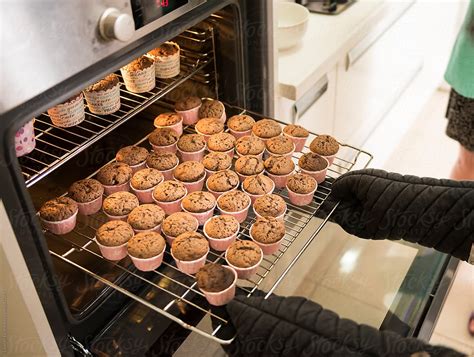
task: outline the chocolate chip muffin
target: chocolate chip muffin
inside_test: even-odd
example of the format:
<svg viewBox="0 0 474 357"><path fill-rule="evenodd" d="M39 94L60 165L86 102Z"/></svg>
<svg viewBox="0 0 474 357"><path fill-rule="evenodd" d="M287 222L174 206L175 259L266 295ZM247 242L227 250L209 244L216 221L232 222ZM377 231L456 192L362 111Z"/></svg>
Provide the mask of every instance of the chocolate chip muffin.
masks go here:
<svg viewBox="0 0 474 357"><path fill-rule="evenodd" d="M199 151L205 148L206 144L205 140L203 136L199 134L184 134L186 135L182 135L178 141L177 146L181 151L186 152L194 152Z"/></svg>
<svg viewBox="0 0 474 357"><path fill-rule="evenodd" d="M230 168L232 164L232 158L228 155L224 153L216 152L211 152L204 157L203 162L202 162L205 168L206 169L210 171L218 171L225 170Z"/></svg>
<svg viewBox="0 0 474 357"><path fill-rule="evenodd" d="M153 49L148 52L149 55L153 57L166 57L171 56L175 54L179 51L179 48L175 43L171 42L165 42L158 47Z"/></svg>
<svg viewBox="0 0 474 357"><path fill-rule="evenodd" d="M251 241L243 240L241 241L237 241L231 244L227 250L226 254L226 258L229 263L239 268L248 268L254 266L259 263L262 256L262 252L259 246Z"/></svg>
<svg viewBox="0 0 474 357"><path fill-rule="evenodd" d="M173 153L168 152L160 153L153 152L148 155L146 162L146 165L150 168L156 169L160 171L164 171L169 170L177 166L179 162L178 157Z"/></svg>
<svg viewBox="0 0 474 357"><path fill-rule="evenodd" d="M157 201L164 202L170 202L178 200L184 197L187 193L185 186L180 182L173 180L168 180L161 183L155 188L153 192L153 196Z"/></svg>
<svg viewBox="0 0 474 357"><path fill-rule="evenodd" d="M168 127L162 127L164 128L159 128L155 129L152 133L149 134L148 139L150 143L151 144L157 146L168 146L174 144L178 141L179 137L179 135L172 129Z"/></svg>
<svg viewBox="0 0 474 357"><path fill-rule="evenodd" d="M173 241L172 246L172 253L175 258L179 260L186 261L191 261L196 260L206 255L209 250L209 246L208 242L205 237L201 234L196 232L187 232L180 235Z"/></svg>
<svg viewBox="0 0 474 357"><path fill-rule="evenodd" d="M104 78L86 88L84 91L87 92L98 92L105 91L114 87L119 83L119 80L116 74L112 73L111 73Z"/></svg>
<svg viewBox="0 0 474 357"><path fill-rule="evenodd" d="M248 176L261 174L264 170L264 163L259 157L255 156L248 155L246 156L242 156L236 160L235 165L235 170L240 174Z"/></svg>
<svg viewBox="0 0 474 357"><path fill-rule="evenodd" d="M328 156L335 155L339 150L339 144L336 139L329 135L319 135L311 142L310 146L310 150L314 153L324 156Z"/></svg>
<svg viewBox="0 0 474 357"><path fill-rule="evenodd" d="M293 124L292 124L285 126L285 128L283 130L284 133L290 136L302 138L304 137L308 137L309 136L309 132L303 127L299 125Z"/></svg>
<svg viewBox="0 0 474 357"><path fill-rule="evenodd" d="M224 130L224 125L220 120L220 119L213 117L203 117L205 118L201 119L196 123L195 128L198 133L206 135L211 135L223 132ZM204 103L201 108L201 110L204 105Z"/></svg>
<svg viewBox="0 0 474 357"><path fill-rule="evenodd" d="M116 161L125 163L131 166L134 166L142 163L146 161L148 154L148 149L138 146L127 146L122 148L117 152L116 157Z"/></svg>
<svg viewBox="0 0 474 357"><path fill-rule="evenodd" d="M211 238L220 239L227 238L235 234L239 229L239 224L236 218L232 216L228 215L221 215L219 216L215 216L208 220L205 225L204 229L206 234Z"/></svg>
<svg viewBox="0 0 474 357"><path fill-rule="evenodd" d="M139 206L139 201L137 197L131 193L123 191L119 192L115 192L104 199L103 204L103 209L106 214L113 216L120 216L127 215L135 208Z"/></svg>
<svg viewBox="0 0 474 357"><path fill-rule="evenodd" d="M253 195L260 195L267 194L271 192L274 186L273 181L269 178L263 175L256 175L246 178L243 182L243 189L247 192Z"/></svg>
<svg viewBox="0 0 474 357"><path fill-rule="evenodd" d="M119 246L126 243L134 236L134 232L131 226L127 223L123 221L117 220L113 220L107 222L99 227L96 232L96 238L99 243L105 246L113 247L115 246Z"/></svg>
<svg viewBox="0 0 474 357"><path fill-rule="evenodd" d="M197 161L187 161L178 165L174 171L174 177L178 180L184 182L193 182L198 181L205 176L205 172L204 165Z"/></svg>
<svg viewBox="0 0 474 357"><path fill-rule="evenodd" d="M209 263L199 269L199 270L196 274L198 288L207 292L220 292L228 288L233 284L235 277L231 270L228 269L219 264Z"/></svg>
<svg viewBox="0 0 474 357"><path fill-rule="evenodd" d="M286 155L291 153L295 148L295 146L293 142L289 137L283 136L280 135L269 139L265 143L267 151L272 155Z"/></svg>
<svg viewBox="0 0 474 357"><path fill-rule="evenodd" d="M97 175L97 179L101 184L106 185L116 185L123 184L131 180L132 175L132 171L131 167L127 164L122 162L113 162L108 164L101 168Z"/></svg>
<svg viewBox="0 0 474 357"><path fill-rule="evenodd" d="M186 211L194 213L199 213L208 211L214 208L216 204L216 199L211 193L203 191L196 191L189 194L184 198L182 202L182 206Z"/></svg>
<svg viewBox="0 0 474 357"><path fill-rule="evenodd" d="M161 228L164 234L168 236L175 237L187 232L192 232L196 231L198 227L198 223L194 217L188 213L184 212L177 212L170 215L166 218L164 220Z"/></svg>
<svg viewBox="0 0 474 357"><path fill-rule="evenodd" d="M160 127L164 127L171 126L180 122L182 119L181 115L178 114L173 112L169 112L165 113L162 113L157 116L154 120L154 126L158 128Z"/></svg>
<svg viewBox="0 0 474 357"><path fill-rule="evenodd" d="M282 131L281 125L277 122L275 120L269 119L263 119L259 121L258 121L253 125L252 129L252 133L258 137L260 138L267 139L280 135Z"/></svg>
<svg viewBox="0 0 474 357"><path fill-rule="evenodd" d="M231 190L236 188L239 184L239 178L237 174L233 171L229 170L222 170L224 171L219 171L209 176L206 183L209 190L217 192L223 192Z"/></svg>
<svg viewBox="0 0 474 357"><path fill-rule="evenodd" d="M154 65L154 61L146 56L142 56L134 60L122 68L126 71L129 72L134 72L141 71Z"/></svg>
<svg viewBox="0 0 474 357"><path fill-rule="evenodd" d="M207 144L208 149L211 151L221 152L225 152L231 150L233 150L235 145L236 140L234 136L228 133L222 133L214 134L209 137Z"/></svg>
<svg viewBox="0 0 474 357"><path fill-rule="evenodd" d="M251 116L242 114L243 115L237 115L233 116L227 121L227 125L230 129L234 131L241 132L251 130L253 126L255 123L255 121Z"/></svg>
<svg viewBox="0 0 474 357"><path fill-rule="evenodd" d="M220 118L223 114L225 109L223 104L220 101L216 100L208 100L203 102L201 107L199 111L199 117L202 118Z"/></svg>
<svg viewBox="0 0 474 357"><path fill-rule="evenodd" d="M68 196L77 202L81 203L85 203L90 202L102 196L104 192L104 188L98 180L92 179L84 179L75 182L70 186L68 192Z"/></svg>
<svg viewBox="0 0 474 357"><path fill-rule="evenodd" d="M295 165L293 161L290 157L280 156L271 156L265 160L264 164L265 168L270 174L277 175L286 175L291 173L295 169Z"/></svg>
<svg viewBox="0 0 474 357"><path fill-rule="evenodd" d="M312 153L307 153L301 156L298 162L299 167L302 169L309 171L320 171L325 169L329 166L327 160L318 154L311 152Z"/></svg>
<svg viewBox="0 0 474 357"><path fill-rule="evenodd" d="M267 217L263 218L259 217L252 226L250 231L251 235L255 241L265 244L270 244L279 241L284 238L285 232L285 227L284 223L280 221L273 217Z"/></svg>
<svg viewBox="0 0 474 357"><path fill-rule="evenodd" d="M162 236L155 232L142 232L137 234L127 242L127 250L130 255L136 258L143 259L155 257L161 254L164 250L166 245L164 240Z"/></svg>
<svg viewBox="0 0 474 357"><path fill-rule="evenodd" d="M175 110L178 111L186 111L197 107L201 105L202 103L201 99L195 96L191 96L176 102L175 105Z"/></svg>
<svg viewBox="0 0 474 357"><path fill-rule="evenodd" d="M150 168L146 168L138 171L133 175L131 181L131 185L134 189L139 190L146 190L156 186L163 180L163 175L156 169Z"/></svg>
<svg viewBox="0 0 474 357"><path fill-rule="evenodd" d="M287 207L286 203L283 198L277 195L273 194L269 194L260 197L255 200L253 207L255 212L259 215L263 217L277 217L285 213Z"/></svg>
<svg viewBox="0 0 474 357"><path fill-rule="evenodd" d="M45 202L42 206L39 211L40 217L45 220L55 222L61 221L71 217L78 212L78 207L75 201L68 197L58 197Z"/></svg>
<svg viewBox="0 0 474 357"><path fill-rule="evenodd" d="M217 201L218 207L222 210L226 212L238 212L248 207L250 203L250 199L248 195L241 191L236 190L225 193L219 197Z"/></svg>
<svg viewBox="0 0 474 357"><path fill-rule="evenodd" d="M288 189L296 193L301 194L306 194L311 192L315 190L316 186L316 180L309 175L305 174L297 173L299 174L292 175L288 180L287 185Z"/></svg>
<svg viewBox="0 0 474 357"><path fill-rule="evenodd" d="M165 216L165 213L162 208L161 208L155 204L143 204L133 209L128 216L127 221L134 229L139 230L149 230L155 228L162 223Z"/></svg>
<svg viewBox="0 0 474 357"><path fill-rule="evenodd" d="M262 153L265 149L265 144L262 140L255 136L246 136L239 138L236 142L235 148L237 153L242 156L251 155L258 155Z"/></svg>

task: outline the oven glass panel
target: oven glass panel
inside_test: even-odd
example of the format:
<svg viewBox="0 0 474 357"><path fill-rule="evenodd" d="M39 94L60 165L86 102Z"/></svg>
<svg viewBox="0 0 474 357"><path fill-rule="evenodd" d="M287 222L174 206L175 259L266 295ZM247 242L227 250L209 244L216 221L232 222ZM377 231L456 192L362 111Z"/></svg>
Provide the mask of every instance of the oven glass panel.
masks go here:
<svg viewBox="0 0 474 357"><path fill-rule="evenodd" d="M135 28L138 29L166 15L187 4L188 4L189 0L131 0L133 14L135 22Z"/></svg>

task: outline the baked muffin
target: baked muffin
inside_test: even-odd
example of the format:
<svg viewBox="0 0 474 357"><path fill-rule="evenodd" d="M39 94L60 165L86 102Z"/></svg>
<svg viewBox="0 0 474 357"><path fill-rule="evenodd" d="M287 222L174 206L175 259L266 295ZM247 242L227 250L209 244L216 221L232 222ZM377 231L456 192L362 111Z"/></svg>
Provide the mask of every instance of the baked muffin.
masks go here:
<svg viewBox="0 0 474 357"><path fill-rule="evenodd" d="M149 55L153 57L165 57L174 55L179 52L179 47L173 42L165 42L158 47L153 49L148 52Z"/></svg>
<svg viewBox="0 0 474 357"><path fill-rule="evenodd" d="M241 211L247 207L248 207L250 203L250 199L248 195L241 191L235 190L222 194L217 200L218 208L226 212L236 212Z"/></svg>
<svg viewBox="0 0 474 357"><path fill-rule="evenodd" d="M123 216L127 215L135 208L139 206L139 201L137 197L131 193L123 191L119 192L115 192L104 199L103 204L103 210L107 215L112 216Z"/></svg>
<svg viewBox="0 0 474 357"><path fill-rule="evenodd" d="M98 228L96 232L96 238L99 243L105 246L112 247L119 246L126 243L134 236L134 232L131 226L126 222L118 220L113 220L105 223Z"/></svg>
<svg viewBox="0 0 474 357"><path fill-rule="evenodd" d="M179 162L178 157L173 153L167 152L159 153L153 152L148 155L146 162L146 165L150 168L156 169L160 171L164 171L172 169L177 166Z"/></svg>
<svg viewBox="0 0 474 357"><path fill-rule="evenodd" d="M122 68L125 70L129 72L134 72L143 70L150 67L154 64L153 60L145 56L140 56L140 57L134 60Z"/></svg>
<svg viewBox="0 0 474 357"><path fill-rule="evenodd" d="M177 146L181 151L186 152L194 152L199 151L205 148L206 144L205 140L203 136L198 134L186 134L182 136L181 136L179 140L178 141Z"/></svg>
<svg viewBox="0 0 474 357"><path fill-rule="evenodd" d="M239 184L239 178L237 174L233 171L229 170L223 170L215 173L209 176L206 182L207 188L212 191L219 192L223 192L231 190L236 188Z"/></svg>
<svg viewBox="0 0 474 357"><path fill-rule="evenodd" d="M242 156L237 159L235 163L235 169L239 174L247 176L256 175L261 174L264 170L264 163L260 158L256 156L246 155L247 156Z"/></svg>
<svg viewBox="0 0 474 357"><path fill-rule="evenodd" d="M238 154L242 156L251 155L258 155L262 154L265 149L265 144L262 140L255 136L243 136L236 141L235 149Z"/></svg>
<svg viewBox="0 0 474 357"><path fill-rule="evenodd" d="M271 156L265 160L264 164L265 168L270 174L277 175L286 175L291 173L295 169L295 165L293 161L290 157L280 156Z"/></svg>
<svg viewBox="0 0 474 357"><path fill-rule="evenodd" d="M268 153L272 155L291 155L295 148L293 141L289 137L280 135L269 139L265 143Z"/></svg>
<svg viewBox="0 0 474 357"><path fill-rule="evenodd" d="M248 131L252 129L252 128L255 123L255 121L251 116L243 114L241 115L236 115L229 118L227 122L227 126L233 131L240 132Z"/></svg>
<svg viewBox="0 0 474 357"><path fill-rule="evenodd" d="M336 139L329 135L319 135L311 142L310 146L310 150L314 153L324 156L331 156L336 154L339 150L339 144Z"/></svg>
<svg viewBox="0 0 474 357"><path fill-rule="evenodd" d="M99 181L94 179L83 179L73 183L69 188L68 192L68 196L76 202L81 203L85 203L90 202L99 198L103 195L104 191L103 187Z"/></svg>
<svg viewBox="0 0 474 357"><path fill-rule="evenodd" d="M178 180L184 182L193 182L198 181L205 176L205 172L204 165L197 161L187 161L178 165L174 171L174 177Z"/></svg>
<svg viewBox="0 0 474 357"><path fill-rule="evenodd" d="M97 174L97 179L101 184L110 186L111 185L118 185L123 184L129 182L132 176L133 171L129 165L123 162L113 162L108 164L101 168Z"/></svg>
<svg viewBox="0 0 474 357"><path fill-rule="evenodd" d="M163 180L163 176L159 170L151 168L146 168L138 171L132 176L131 183L132 188L139 190L145 190L150 189L154 187L159 184Z"/></svg>
<svg viewBox="0 0 474 357"><path fill-rule="evenodd" d="M198 288L206 292L212 292L216 293L227 289L234 283L235 277L231 270L222 266L222 265L213 263L209 263L199 269L199 270L196 274Z"/></svg>
<svg viewBox="0 0 474 357"><path fill-rule="evenodd" d="M151 90L155 87L156 83L155 79L155 75L154 60L146 56L142 56L132 61L132 62L127 65L121 68L121 72L126 88L130 91L136 93L140 93L147 92Z"/></svg>
<svg viewBox="0 0 474 357"><path fill-rule="evenodd" d="M231 264L236 267L243 268L248 268L254 266L259 263L262 257L262 251L258 245L251 241L245 240L240 240L242 241L237 241L231 244L226 253L226 260Z"/></svg>
<svg viewBox="0 0 474 357"><path fill-rule="evenodd" d="M75 201L68 197L58 197L45 202L42 206L39 211L40 217L44 220L52 222L56 222L64 220L69 218L78 212L78 207Z"/></svg>
<svg viewBox="0 0 474 357"><path fill-rule="evenodd" d="M274 120L270 119L263 119L258 121L253 125L252 129L252 133L258 137L263 139L267 139L278 136L282 133L282 129L280 124Z"/></svg>
<svg viewBox="0 0 474 357"><path fill-rule="evenodd" d="M87 87L84 91L85 92L98 92L105 91L114 87L118 84L119 84L119 80L116 74L112 73L102 79L91 85Z"/></svg>
<svg viewBox="0 0 474 357"><path fill-rule="evenodd" d="M165 112L167 113L162 113L157 116L154 120L154 126L157 128L165 127L169 127L174 125L182 121L182 117L178 114L173 112Z"/></svg>
<svg viewBox="0 0 474 357"><path fill-rule="evenodd" d="M161 208L155 204L143 204L133 209L128 216L127 221L132 227L135 230L153 230L159 226L162 222L165 216L165 213L162 208Z"/></svg>
<svg viewBox="0 0 474 357"><path fill-rule="evenodd" d="M182 202L182 206L186 211L194 213L200 213L205 212L211 210L215 207L216 201L215 197L209 192L201 191L197 191L189 194L184 198Z"/></svg>
<svg viewBox="0 0 474 357"><path fill-rule="evenodd" d="M164 250L166 245L164 240L162 236L155 232L142 232L137 234L132 238L128 241L127 246L128 253L133 257L141 259L146 259L154 257L161 254Z"/></svg>
<svg viewBox="0 0 474 357"><path fill-rule="evenodd" d="M157 78L161 78L165 79L174 77L180 74L180 48L178 44L174 42L169 41L162 44L158 47L148 52L148 56L152 57L155 61L155 75Z"/></svg>
<svg viewBox="0 0 474 357"><path fill-rule="evenodd" d="M188 213L184 212L177 212L170 215L164 219L161 229L166 236L176 237L184 233L197 231L198 227L198 223L194 217Z"/></svg>
<svg viewBox="0 0 474 357"><path fill-rule="evenodd" d="M328 163L326 159L320 155L312 152L311 153L307 153L301 156L298 162L299 167L304 170L311 171L321 171L327 168L328 167Z"/></svg>
<svg viewBox="0 0 474 357"><path fill-rule="evenodd" d="M273 217L264 217L266 218L259 217L252 226L250 232L252 237L256 242L266 244L271 244L279 241L284 238L285 232L285 227L284 223L280 221Z"/></svg>
<svg viewBox="0 0 474 357"><path fill-rule="evenodd" d="M197 122L195 126L196 131L200 134L206 135L210 136L211 135L220 133L224 131L224 124L218 119L214 117L204 117ZM203 108L204 104L201 106L201 110Z"/></svg>
<svg viewBox="0 0 474 357"><path fill-rule="evenodd" d="M153 196L157 201L164 202L170 202L178 200L184 197L187 193L185 186L181 182L173 180L168 180L163 182L156 186L153 192Z"/></svg>
<svg viewBox="0 0 474 357"><path fill-rule="evenodd" d="M120 85L118 77L113 72L104 78L86 88L83 92L90 111L95 114L102 115L107 115L115 112L120 109Z"/></svg>
<svg viewBox="0 0 474 357"><path fill-rule="evenodd" d="M168 146L177 143L179 136L174 130L168 127L162 127L164 128L159 128L155 129L152 133L149 134L148 139L151 145L158 146Z"/></svg>
<svg viewBox="0 0 474 357"><path fill-rule="evenodd" d="M176 102L175 105L175 110L178 111L186 111L197 107L201 105L202 103L201 99L195 96L191 96Z"/></svg>
<svg viewBox="0 0 474 357"><path fill-rule="evenodd" d="M236 140L234 136L228 133L221 132L223 133L214 134L209 137L207 144L207 146L210 151L221 152L226 152L230 150L233 150L235 145Z"/></svg>
<svg viewBox="0 0 474 357"><path fill-rule="evenodd" d="M239 229L239 223L235 217L228 215L221 215L219 216L215 216L209 219L204 226L204 230L207 236L211 238L218 239L222 239L227 238L235 234Z"/></svg>
<svg viewBox="0 0 474 357"><path fill-rule="evenodd" d="M247 192L252 195L261 195L268 194L272 191L274 186L273 181L269 178L263 175L256 175L246 178L243 182L243 189Z"/></svg>
<svg viewBox="0 0 474 357"><path fill-rule="evenodd" d="M260 197L255 200L253 207L255 212L259 215L263 217L273 217L277 218L286 212L287 205L283 198L277 195L273 194L269 194Z"/></svg>
<svg viewBox="0 0 474 357"><path fill-rule="evenodd" d="M173 241L172 248L172 253L175 258L179 260L186 261L192 261L200 258L207 254L209 250L209 246L208 242L205 237L201 234L196 232L187 232L180 235Z"/></svg>
<svg viewBox="0 0 474 357"><path fill-rule="evenodd" d="M224 153L216 152L211 152L205 156L202 162L205 168L206 169L210 171L218 171L230 169L230 168L232 164L232 158L228 155Z"/></svg>
<svg viewBox="0 0 474 357"><path fill-rule="evenodd" d="M301 138L310 136L309 135L309 132L303 127L299 125L293 124L292 124L285 126L285 128L283 130L284 133L290 136Z"/></svg>
<svg viewBox="0 0 474 357"><path fill-rule="evenodd" d="M225 107L224 106L220 101L216 100L207 100L203 102L199 111L199 118L221 118L223 115L225 111Z"/></svg>
<svg viewBox="0 0 474 357"><path fill-rule="evenodd" d="M287 188L292 191L299 194L306 194L314 191L316 187L316 183L315 179L310 176L306 174L296 173L298 174L293 175L288 179L287 184Z"/></svg>
<svg viewBox="0 0 474 357"><path fill-rule="evenodd" d="M127 146L122 148L117 152L116 157L116 161L125 163L131 166L135 166L144 163L146 160L148 155L148 151L146 148L138 146Z"/></svg>

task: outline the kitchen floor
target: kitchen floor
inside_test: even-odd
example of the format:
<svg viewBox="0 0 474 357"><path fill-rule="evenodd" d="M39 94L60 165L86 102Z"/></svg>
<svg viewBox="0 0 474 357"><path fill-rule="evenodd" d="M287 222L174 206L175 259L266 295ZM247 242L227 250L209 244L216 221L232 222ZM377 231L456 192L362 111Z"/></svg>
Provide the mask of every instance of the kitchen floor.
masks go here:
<svg viewBox="0 0 474 357"><path fill-rule="evenodd" d="M362 240L347 234L334 224L328 224L317 239L308 249L302 259L295 265L291 279L286 279L275 292L281 295L303 295L321 304L325 307L336 311L342 316L363 323L379 327L388 311L396 302L396 295L408 270L413 262L417 251L413 246L385 241L378 242ZM386 147L384 139L384 133L390 132L390 123L381 123L369 145L392 151L384 153L387 160L374 161L379 168L400 173L436 177L448 177L457 153L457 144L444 135L445 122L444 115L449 93L443 89L433 94L416 120L402 137L395 149ZM474 309L474 267L462 262L459 267L452 287L445 302L430 342L449 346L469 355L474 355L474 338L470 337L466 329L468 317ZM221 356L225 355L219 346L196 334L192 334L177 352L175 356Z"/></svg>

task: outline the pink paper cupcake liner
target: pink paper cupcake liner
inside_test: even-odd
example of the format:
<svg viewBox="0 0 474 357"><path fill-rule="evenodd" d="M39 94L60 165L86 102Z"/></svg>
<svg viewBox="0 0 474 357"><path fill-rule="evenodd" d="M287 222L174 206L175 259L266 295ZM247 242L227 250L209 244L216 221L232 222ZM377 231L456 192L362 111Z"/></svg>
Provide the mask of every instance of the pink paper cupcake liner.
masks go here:
<svg viewBox="0 0 474 357"><path fill-rule="evenodd" d="M191 193L197 191L202 191L202 189L203 189L206 176L204 174L203 177L197 181L193 182L187 182L181 181L177 179L173 176L173 178L177 181L181 182L186 188L188 193Z"/></svg>
<svg viewBox="0 0 474 357"><path fill-rule="evenodd" d="M175 112L179 114L182 116L184 125L192 125L196 123L199 119L198 113L200 108L201 108L201 103L200 105L194 108L188 110L182 111L175 110L177 111Z"/></svg>
<svg viewBox="0 0 474 357"><path fill-rule="evenodd" d="M221 306L225 305L231 301L235 297L236 287L237 278L238 278L236 271L232 267L224 266L224 268L229 269L233 273L235 278L230 286L224 290L219 292L209 292L203 289L200 289L205 296L209 304L215 306Z"/></svg>
<svg viewBox="0 0 474 357"><path fill-rule="evenodd" d="M226 151L220 151L210 150L208 147L208 151L211 153L222 153L226 154L231 158L235 157L234 156L234 148L230 149Z"/></svg>
<svg viewBox="0 0 474 357"><path fill-rule="evenodd" d="M283 132L283 135L291 139L295 145L295 151L298 152L302 152L304 148L307 138L308 137L298 137L292 136Z"/></svg>
<svg viewBox="0 0 474 357"><path fill-rule="evenodd" d="M159 207L160 207L165 211L166 215L170 215L173 213L180 212L181 210L181 203L183 199L185 196L177 200L168 202L160 201L156 200L156 199L153 195L153 199Z"/></svg>
<svg viewBox="0 0 474 357"><path fill-rule="evenodd" d="M117 246L106 246L101 244L95 239L96 244L97 244L102 255L105 258L112 261L117 261L122 259L126 257L127 255L127 243Z"/></svg>
<svg viewBox="0 0 474 357"><path fill-rule="evenodd" d="M273 192L275 188L275 184L272 180L272 189L268 192L264 194L259 195L255 195L248 192L242 187L242 191L247 194L250 198L251 199L251 203L253 204L257 198L264 196L265 194L269 194L273 193Z"/></svg>
<svg viewBox="0 0 474 357"><path fill-rule="evenodd" d="M287 210L285 207L285 211L281 214L275 217L273 217L280 221L283 222L284 222L284 218ZM255 208L253 206L253 211L257 218L262 218L264 217L260 215L260 214L256 212Z"/></svg>
<svg viewBox="0 0 474 357"><path fill-rule="evenodd" d="M247 279L249 278L256 273L263 259L263 252L261 252L261 256L260 259L256 265L250 267L244 268L238 267L234 265L231 264L227 258L227 251L226 249L225 257L227 264L235 270L239 279Z"/></svg>
<svg viewBox="0 0 474 357"><path fill-rule="evenodd" d="M208 240L211 248L217 251L224 251L235 241L238 234L240 230L240 225L239 223L238 228L235 233L228 237L222 238L214 238L209 236L206 232L206 226L209 221L209 220L213 218L211 216L204 224L203 230L204 234Z"/></svg>
<svg viewBox="0 0 474 357"><path fill-rule="evenodd" d="M19 157L26 155L33 151L36 145L34 130L34 119L24 125L16 132L14 142L15 140L15 148L16 156Z"/></svg>
<svg viewBox="0 0 474 357"><path fill-rule="evenodd" d="M155 232L160 233L161 231L161 223L156 226L152 228L148 229L136 229L132 227L132 228L136 234L146 232Z"/></svg>
<svg viewBox="0 0 474 357"><path fill-rule="evenodd" d="M172 125L164 126L155 125L156 128L169 128L173 130L180 136L183 134L183 119L181 118L182 119L178 122Z"/></svg>
<svg viewBox="0 0 474 357"><path fill-rule="evenodd" d="M251 129L244 131L236 131L229 128L229 132L237 139L242 138L240 137L251 135L252 129Z"/></svg>
<svg viewBox="0 0 474 357"><path fill-rule="evenodd" d="M256 175L254 175L248 175L242 174L236 171L237 174L239 178L241 184L244 180L249 177L254 176ZM263 175L264 173L264 171L261 172L257 174L258 175Z"/></svg>
<svg viewBox="0 0 474 357"><path fill-rule="evenodd" d="M127 222L128 214L124 215L114 216L109 214L104 211L104 213L107 217L109 221L116 220L120 220L126 222Z"/></svg>
<svg viewBox="0 0 474 357"><path fill-rule="evenodd" d="M205 185L207 190L214 195L214 196L217 200L222 194L236 190L238 187L238 185L231 189L226 191L214 191L210 189L209 189L207 181Z"/></svg>
<svg viewBox="0 0 474 357"><path fill-rule="evenodd" d="M275 175L267 171L266 172L267 176L274 182L276 188L281 188L285 187L289 177L293 174L293 171L288 174L284 175Z"/></svg>
<svg viewBox="0 0 474 357"><path fill-rule="evenodd" d="M105 195L109 195L115 193L115 192L126 191L130 191L130 181L127 182L122 184L112 185L106 185L102 184L103 188L104 186L104 191Z"/></svg>
<svg viewBox="0 0 474 357"><path fill-rule="evenodd" d="M208 256L209 251L203 256L197 259L192 261L188 261L178 260L173 254L172 248L171 250L171 254L174 259L179 270L187 274L194 274L202 267L206 264L207 254Z"/></svg>
<svg viewBox="0 0 474 357"><path fill-rule="evenodd" d="M199 134L204 137L204 139L206 142L206 144L209 139L213 134L205 134L201 132L196 128L195 129L196 133ZM215 134L218 134L224 132L224 130L221 131L217 133L213 133Z"/></svg>
<svg viewBox="0 0 474 357"><path fill-rule="evenodd" d="M225 124L225 123L227 119L226 113L225 110L225 106L223 112L224 113L222 113L220 118L219 118L222 123Z"/></svg>
<svg viewBox="0 0 474 357"><path fill-rule="evenodd" d="M271 156L280 157L292 157L295 151L295 145L293 142L293 148L289 153L281 154L276 154L271 152L266 149L265 150L265 157L267 158Z"/></svg>
<svg viewBox="0 0 474 357"><path fill-rule="evenodd" d="M73 215L63 220L59 221L50 221L43 219L41 219L43 227L52 233L60 235L69 233L70 232L75 228L77 220L77 216L78 212L77 210Z"/></svg>
<svg viewBox="0 0 474 357"><path fill-rule="evenodd" d="M258 241L253 238L251 231L253 225L252 225L249 230L250 237L254 243L255 243L261 248L264 255L271 255L277 252L280 248L282 244L283 240L283 238L276 242L268 244L258 242Z"/></svg>
<svg viewBox="0 0 474 357"><path fill-rule="evenodd" d="M206 181L208 177L219 171L217 171L211 170L205 169L206 175ZM226 170L231 169L232 165L229 165L229 167L223 170Z"/></svg>
<svg viewBox="0 0 474 357"><path fill-rule="evenodd" d="M175 236L168 235L161 230L161 232L166 239L167 243L171 246L173 242L176 238ZM195 228L192 230L195 232L197 231L199 227L199 223L197 219L193 216L193 217L195 220Z"/></svg>
<svg viewBox="0 0 474 357"><path fill-rule="evenodd" d="M167 170L157 170L160 171L162 173L163 177L163 181L168 180L172 180L173 178L173 173L174 169L178 166L179 162L177 162L175 166ZM146 167L150 168L147 164Z"/></svg>
<svg viewBox="0 0 474 357"><path fill-rule="evenodd" d="M140 170L146 168L146 163L144 160L144 162L134 165L130 165L130 169L131 168L133 173L135 173Z"/></svg>
<svg viewBox="0 0 474 357"><path fill-rule="evenodd" d="M201 150L193 152L187 152L183 151L178 148L177 150L181 158L182 162L189 161L197 161L201 162L203 160L205 153L206 147L203 147Z"/></svg>
<svg viewBox="0 0 474 357"><path fill-rule="evenodd" d="M323 170L319 171L310 171L300 168L302 173L304 173L312 177L316 180L318 184L320 184L325 180L327 172L327 168Z"/></svg>
<svg viewBox="0 0 474 357"><path fill-rule="evenodd" d="M328 161L329 165L329 166L333 164L335 157L336 159L337 152L336 154L328 156L322 156Z"/></svg>
<svg viewBox="0 0 474 357"><path fill-rule="evenodd" d="M305 194L303 194L298 193L291 191L287 186L288 196L291 203L298 206L302 206L310 204L313 200L314 193L315 193L317 189L317 184L315 188L313 191Z"/></svg>
<svg viewBox="0 0 474 357"><path fill-rule="evenodd" d="M158 184L148 189L143 190L135 189L132 184L130 186L132 191L141 203L150 203L154 202L153 195L154 188L160 183L164 181L162 179Z"/></svg>
<svg viewBox="0 0 474 357"><path fill-rule="evenodd" d="M216 204L214 204L213 208L207 211L203 212L191 212L183 208L181 203L181 207L182 211L183 211L190 214L197 219L200 226L204 225L204 224L208 219L212 217Z"/></svg>
<svg viewBox="0 0 474 357"><path fill-rule="evenodd" d="M150 144L152 147L154 152L161 153L176 153L177 151L177 143L174 143L170 145L162 146L155 145L150 143Z"/></svg>
<svg viewBox="0 0 474 357"><path fill-rule="evenodd" d="M78 209L79 214L84 215L91 215L96 213L101 210L102 205L103 197L101 194L99 197L89 202L85 202L81 203L80 202L76 202Z"/></svg>
<svg viewBox="0 0 474 357"><path fill-rule="evenodd" d="M163 249L163 251L158 255L153 257L147 258L137 258L129 254L128 255L137 269L143 271L152 271L158 268L162 263L165 249Z"/></svg>

